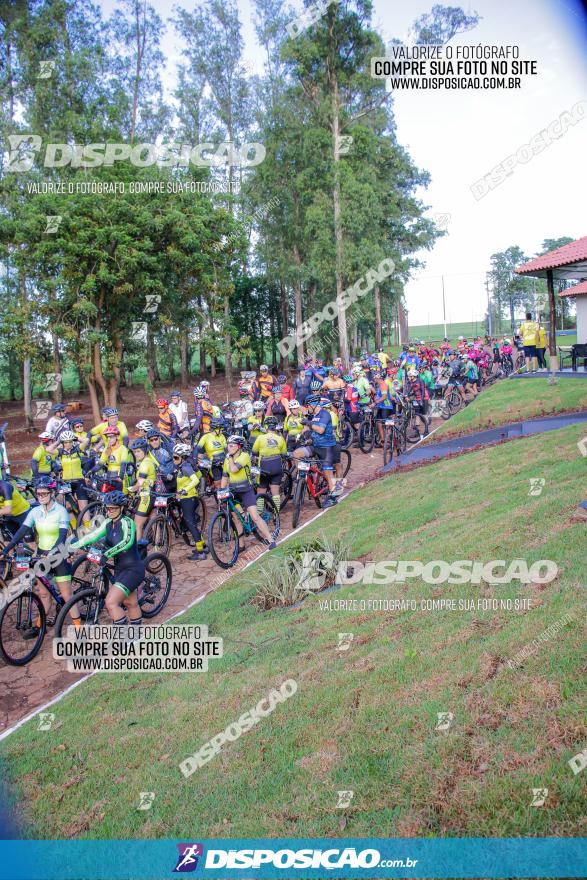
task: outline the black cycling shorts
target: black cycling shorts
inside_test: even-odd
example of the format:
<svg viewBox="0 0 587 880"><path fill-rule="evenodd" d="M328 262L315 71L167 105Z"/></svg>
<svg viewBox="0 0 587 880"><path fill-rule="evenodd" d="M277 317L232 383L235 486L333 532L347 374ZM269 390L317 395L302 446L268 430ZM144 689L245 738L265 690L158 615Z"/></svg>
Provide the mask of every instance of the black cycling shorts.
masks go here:
<svg viewBox="0 0 587 880"><path fill-rule="evenodd" d="M338 442L333 448L332 446L333 452L332 459L333 465L340 464L341 460L341 447Z"/></svg>
<svg viewBox="0 0 587 880"><path fill-rule="evenodd" d="M265 488L271 485L279 485L283 477L283 467L281 457L269 460L265 459L261 459L260 466L260 472L259 485L264 488Z"/></svg>
<svg viewBox="0 0 587 880"><path fill-rule="evenodd" d="M314 446L312 448L312 452L321 463L323 470L333 470L334 456L334 452L335 446L322 447Z"/></svg>
<svg viewBox="0 0 587 880"><path fill-rule="evenodd" d="M143 581L145 576L145 569L144 564L131 567L115 570L112 579L112 585L119 588L127 597L136 590Z"/></svg>
<svg viewBox="0 0 587 880"><path fill-rule="evenodd" d="M72 493L77 500L88 500L88 496L87 489L85 482L83 479L70 480L69 482L71 486Z"/></svg>
<svg viewBox="0 0 587 880"><path fill-rule="evenodd" d="M231 490L233 493L236 500L239 501L243 508L246 510L250 507L256 507L256 495L254 490L250 485L248 488L237 491Z"/></svg>

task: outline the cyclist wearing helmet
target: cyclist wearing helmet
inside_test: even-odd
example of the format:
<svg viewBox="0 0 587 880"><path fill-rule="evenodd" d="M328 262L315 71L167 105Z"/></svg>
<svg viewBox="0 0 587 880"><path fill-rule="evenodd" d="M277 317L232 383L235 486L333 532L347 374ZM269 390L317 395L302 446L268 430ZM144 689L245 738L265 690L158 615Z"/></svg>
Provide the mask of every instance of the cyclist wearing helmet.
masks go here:
<svg viewBox="0 0 587 880"><path fill-rule="evenodd" d="M114 559L114 570L105 603L113 623L117 625L141 625L142 617L136 590L145 578L145 565L138 552L135 523L126 513L129 498L118 490L106 494L104 500L107 518L99 527L72 544L71 550L81 549L98 541L103 542L107 548L103 554L104 561ZM120 606L124 605L125 611Z"/></svg>
<svg viewBox="0 0 587 880"><path fill-rule="evenodd" d="M52 471L53 462L57 453L57 444L54 439L52 434L44 430L39 436L41 442L34 451L30 462L33 481L36 482L40 477L49 475Z"/></svg>
<svg viewBox="0 0 587 880"><path fill-rule="evenodd" d="M207 557L207 551L200 531L197 510L198 485L202 475L200 471L195 469L190 461L191 449L189 445L183 443L179 443L174 446L173 455L173 461L176 475L177 497L181 508L183 519L195 542L195 548L188 558L194 561L204 561Z"/></svg>
<svg viewBox="0 0 587 880"><path fill-rule="evenodd" d="M254 400L267 401L271 395L273 387L276 383L274 378L269 371L269 367L265 364L262 364L259 369L260 370L259 375L253 382L253 390Z"/></svg>
<svg viewBox="0 0 587 880"><path fill-rule="evenodd" d="M253 404L253 415L246 418L246 422L250 439L254 441L263 433L263 423L265 408L265 403L257 399Z"/></svg>
<svg viewBox="0 0 587 880"><path fill-rule="evenodd" d="M152 422L148 420L141 420L135 426L138 433L138 436L147 439L147 433L155 427Z"/></svg>
<svg viewBox="0 0 587 880"><path fill-rule="evenodd" d="M306 398L310 392L310 384L312 377L311 373L305 370L304 366L302 364L298 369L298 375L293 384L293 394L295 399L299 401L300 405L303 406Z"/></svg>
<svg viewBox="0 0 587 880"><path fill-rule="evenodd" d="M365 406L369 404L373 392L373 388L363 369L360 365L353 368L353 384L358 393L358 402L359 406Z"/></svg>
<svg viewBox="0 0 587 880"><path fill-rule="evenodd" d="M280 385L275 385L271 395L268 400L265 414L265 418L271 416L275 416L276 420L276 424L279 423L283 424L286 418L289 414L289 403L283 396L283 391Z"/></svg>
<svg viewBox="0 0 587 880"><path fill-rule="evenodd" d="M69 428L69 420L66 416L66 406L62 403L55 403L51 408L51 415L46 424L45 431L51 433L56 441L60 439L61 432Z"/></svg>
<svg viewBox="0 0 587 880"><path fill-rule="evenodd" d="M194 434L198 433L203 434L209 432L210 428L210 421L213 415L213 406L207 395L207 389L201 384L194 389L195 412L195 416L192 422L192 430Z"/></svg>
<svg viewBox="0 0 587 880"><path fill-rule="evenodd" d="M162 478L166 480L171 480L172 468L172 454L167 445L168 441L155 429L151 429L147 434L147 439L149 446L151 456L157 461Z"/></svg>
<svg viewBox="0 0 587 880"><path fill-rule="evenodd" d="M88 476L106 465L109 482L117 489L126 491L127 481L127 465L130 461L129 451L127 447L121 443L120 432L118 428L114 426L110 426L104 430L106 445L97 462L88 472Z"/></svg>
<svg viewBox="0 0 587 880"><path fill-rule="evenodd" d="M74 419L70 420L70 425L73 432L75 436L75 442L79 445L84 444L84 442L87 438L87 433L84 429L84 421L78 417Z"/></svg>
<svg viewBox="0 0 587 880"><path fill-rule="evenodd" d="M418 370L415 366L408 366L407 373L406 392L407 396L411 398L415 410L420 412L423 416L427 414L429 395L426 385L420 376ZM426 427L425 436L428 432Z"/></svg>
<svg viewBox="0 0 587 880"><path fill-rule="evenodd" d="M273 549L276 545L266 523L259 514L256 504L256 498L251 482L251 462L250 455L243 450L244 438L238 435L230 435L227 441L227 454L223 467L222 487L229 487L235 498L249 514L260 534L269 544L269 549ZM238 517L234 516L233 520L239 537L239 545L241 550L245 549L241 541L243 534L243 527Z"/></svg>
<svg viewBox="0 0 587 880"><path fill-rule="evenodd" d="M180 391L174 390L170 392L170 401L169 408L175 417L180 431L185 428L189 428L189 421L188 408L186 402L182 400Z"/></svg>
<svg viewBox="0 0 587 880"><path fill-rule="evenodd" d="M385 352L382 345L380 345L377 350L377 358L383 370L386 370L389 359L389 355Z"/></svg>
<svg viewBox="0 0 587 880"><path fill-rule="evenodd" d="M160 433L169 438L174 438L177 434L179 426L176 418L169 408L169 402L164 398L160 398L156 400L156 404L158 411L158 422L157 427Z"/></svg>
<svg viewBox="0 0 587 880"><path fill-rule="evenodd" d="M384 423L386 419L391 417L401 406L399 398L395 387L393 378L388 376L385 370L381 370L375 384L375 421L380 440L383 445L384 439Z"/></svg>
<svg viewBox="0 0 587 880"><path fill-rule="evenodd" d="M134 520L136 528L137 540L141 540L146 523L152 513L154 505L154 498L152 494L152 488L155 483L159 465L155 457L151 453L148 441L141 437L131 442L130 448L135 457L137 465L135 482L127 489L132 494L139 493L140 499L135 514Z"/></svg>
<svg viewBox="0 0 587 880"><path fill-rule="evenodd" d="M0 480L0 517L2 517L2 522L7 526L10 533L14 534L17 529L22 525L27 514L30 509L30 505L28 501L9 480Z"/></svg>
<svg viewBox="0 0 587 880"><path fill-rule="evenodd" d="M211 430L202 435L197 445L198 461L203 457L210 459L212 465L211 470L215 488L220 488L222 477L222 469L226 453L227 440L223 433L224 419L216 417L211 420Z"/></svg>
<svg viewBox="0 0 587 880"><path fill-rule="evenodd" d="M286 436L287 451L291 453L295 447L298 438L303 429L303 422L300 403L295 398L289 402L289 414L284 423L284 429Z"/></svg>
<svg viewBox="0 0 587 880"><path fill-rule="evenodd" d="M96 444L97 448L101 446L106 447L106 430L110 427L114 427L118 428L121 445L128 446L128 431L124 422L119 420L119 412L117 408L113 407L104 407L102 410L103 421L91 429L85 445L89 443Z"/></svg>
<svg viewBox="0 0 587 880"><path fill-rule="evenodd" d="M280 509L280 488L283 477L283 461L282 456L287 455L287 448L284 438L277 430L277 417L268 414L265 419L266 433L262 434L255 440L252 450L253 460L260 468L259 484L261 488L270 488L272 499L278 513ZM260 515L263 511L264 507L263 497L257 497L257 508Z"/></svg>
<svg viewBox="0 0 587 880"><path fill-rule="evenodd" d="M88 497L83 470L86 460L79 449L74 432L69 430L61 432L61 445L58 450L52 469L57 473L63 481L70 484L72 494L77 500L81 515L88 505ZM89 525L89 521L84 521L84 525Z"/></svg>
<svg viewBox="0 0 587 880"><path fill-rule="evenodd" d="M293 386L288 383L287 378L284 374L280 374L277 379L277 383L282 389L283 398L289 402L294 398Z"/></svg>
<svg viewBox="0 0 587 880"><path fill-rule="evenodd" d="M47 557L42 563L44 569L43 574L51 574L64 601L68 601L72 596L71 577L72 570L67 558L65 544L69 527L69 517L66 508L56 501L56 486L52 477L44 476L38 480L35 490L38 506L30 508L12 539L3 549L2 555L9 553L30 531L34 532L39 556ZM39 580L38 582L39 594L45 610L49 613L51 602L51 595ZM41 621L37 619L34 626L24 633L24 638L36 638ZM74 625L81 626L77 606L72 607L72 618Z"/></svg>
<svg viewBox="0 0 587 880"><path fill-rule="evenodd" d="M329 507L337 502L334 492L336 488L335 484L333 458L336 441L331 414L325 406L330 402L327 398L323 398L319 395L310 395L306 400L309 416L310 437L309 444L297 448L294 452L294 458L307 458L315 455L319 460L331 493L323 503L322 507Z"/></svg>

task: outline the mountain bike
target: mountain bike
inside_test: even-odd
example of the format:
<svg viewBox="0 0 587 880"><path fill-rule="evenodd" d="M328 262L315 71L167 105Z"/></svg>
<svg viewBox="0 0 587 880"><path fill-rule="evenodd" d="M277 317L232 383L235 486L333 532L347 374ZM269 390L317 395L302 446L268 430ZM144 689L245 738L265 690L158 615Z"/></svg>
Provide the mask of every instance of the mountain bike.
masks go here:
<svg viewBox="0 0 587 880"><path fill-rule="evenodd" d="M236 563L240 550L240 541L235 520L239 522L242 529L241 536L254 535L265 544L265 539L259 534L257 525L252 521L250 515L236 500L229 488L221 488L217 493L219 508L210 521L208 532L208 547L216 563L221 567L226 569L232 567ZM279 532L280 524L280 517L271 498L268 493L258 493L257 498L263 498L263 508L261 515L271 532L275 535Z"/></svg>
<svg viewBox="0 0 587 880"><path fill-rule="evenodd" d="M297 466L293 494L293 509L292 524L293 528L297 527L306 495L315 501L317 506L321 507L324 500L329 493L328 483L323 471L315 459L303 458L305 459L297 459Z"/></svg>
<svg viewBox="0 0 587 880"><path fill-rule="evenodd" d="M359 447L364 454L368 454L372 451L376 441L376 429L373 409L369 406L361 408L360 422L358 436Z"/></svg>
<svg viewBox="0 0 587 880"><path fill-rule="evenodd" d="M73 562L72 583L75 592L72 597L61 609L55 623L55 637L60 638L65 635L71 607L77 604L82 625L87 626L97 624L105 606L105 601L110 585L115 582L113 560L101 561L103 546L98 542ZM141 544L139 553L145 554L145 574L143 580L137 589L138 603L144 618L152 618L160 612L167 602L172 584L172 567L168 558L160 553L146 554L146 546Z"/></svg>
<svg viewBox="0 0 587 880"><path fill-rule="evenodd" d="M402 414L397 413L385 420L384 427L383 460L384 466L388 464L392 461L394 455L397 457L405 453L407 447L406 430L406 425Z"/></svg>
<svg viewBox="0 0 587 880"><path fill-rule="evenodd" d="M175 493L157 493L155 494L154 507L155 515L149 522L144 533L145 539L155 552L162 553L167 556L174 536L183 540L187 546L196 546L193 537L184 521L180 503ZM195 515L201 531L205 531L207 516L207 509L203 499L198 495Z"/></svg>

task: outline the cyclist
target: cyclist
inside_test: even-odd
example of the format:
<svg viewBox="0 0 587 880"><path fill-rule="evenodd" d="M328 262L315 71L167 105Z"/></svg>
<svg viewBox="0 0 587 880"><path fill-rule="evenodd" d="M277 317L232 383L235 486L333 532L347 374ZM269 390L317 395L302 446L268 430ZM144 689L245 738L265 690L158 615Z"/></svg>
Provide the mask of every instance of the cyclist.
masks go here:
<svg viewBox="0 0 587 880"><path fill-rule="evenodd" d="M155 483L159 465L155 457L151 453L148 441L141 437L131 442L130 448L134 455L137 465L135 482L127 488L130 494L139 493L140 499L135 514L134 520L136 528L137 540L141 540L147 522L153 510L154 500L152 489Z"/></svg>
<svg viewBox="0 0 587 880"><path fill-rule="evenodd" d="M282 389L283 398L289 402L294 398L293 386L289 384L287 378L284 374L280 374L277 379L277 383Z"/></svg>
<svg viewBox="0 0 587 880"><path fill-rule="evenodd" d="M291 453L295 447L298 438L303 429L303 422L300 403L295 398L289 402L289 413L284 423L284 429L286 436L287 451Z"/></svg>
<svg viewBox="0 0 587 880"><path fill-rule="evenodd" d="M142 615L138 602L137 589L145 578L145 564L138 552L135 523L126 513L129 498L122 491L113 491L106 494L104 500L107 519L95 530L86 534L72 545L71 550L80 549L101 540L107 547L101 558L105 562L110 559L114 560L113 578L106 597L105 604L113 623L117 625L141 625Z"/></svg>
<svg viewBox="0 0 587 880"><path fill-rule="evenodd" d="M22 525L31 506L29 502L9 480L0 480L0 516L12 535Z"/></svg>
<svg viewBox="0 0 587 880"><path fill-rule="evenodd" d="M304 365L300 365L298 368L298 376L294 381L293 388L294 398L299 401L301 406L303 406L306 398L310 393L310 384L312 377L311 373L305 369Z"/></svg>
<svg viewBox="0 0 587 880"><path fill-rule="evenodd" d="M174 390L170 392L170 400L169 409L176 419L180 431L181 430L187 427L189 428L189 417L187 404L182 400L180 391Z"/></svg>
<svg viewBox="0 0 587 880"><path fill-rule="evenodd" d="M253 415L246 418L246 422L248 430L249 438L254 441L262 433L263 427L263 421L265 409L265 403L259 399L253 402Z"/></svg>
<svg viewBox="0 0 587 880"><path fill-rule="evenodd" d="M102 448L106 447L106 432L108 428L115 427L118 429L120 441L125 447L128 443L128 433L127 428L124 422L119 420L119 412L117 408L106 406L102 410L103 421L91 429L84 444L84 448L89 444L96 444L96 448Z"/></svg>
<svg viewBox="0 0 587 880"><path fill-rule="evenodd" d="M346 384L345 388L344 407L346 417L354 429L360 420L359 393L354 382L353 375L346 374L342 377Z"/></svg>
<svg viewBox="0 0 587 880"><path fill-rule="evenodd" d="M171 479L172 465L172 451L169 450L167 443L167 438L165 438L154 428L147 432L147 438L150 449L150 453L157 462L163 479Z"/></svg>
<svg viewBox="0 0 587 880"><path fill-rule="evenodd" d="M66 406L62 403L55 403L51 408L51 415L45 428L46 431L52 434L55 440L59 440L61 432L69 428L69 420L66 416Z"/></svg>
<svg viewBox="0 0 587 880"><path fill-rule="evenodd" d="M463 382L464 365L462 361L455 351L451 350L448 357L448 380L445 392L445 396L449 395L451 388L456 388L466 406L467 402Z"/></svg>
<svg viewBox="0 0 587 880"><path fill-rule="evenodd" d="M513 358L513 349L510 338L504 338L503 343L501 349L501 354L503 361L507 361L512 371L514 369Z"/></svg>
<svg viewBox="0 0 587 880"><path fill-rule="evenodd" d="M75 441L78 445L83 443L87 438L88 434L84 429L84 422L81 418L77 418L70 421L70 425L73 432L75 436Z"/></svg>
<svg viewBox="0 0 587 880"><path fill-rule="evenodd" d="M419 412L422 416L426 416L428 407L429 394L426 385L420 376L417 368L412 366L407 369L407 375L406 394L412 400L412 404L415 412ZM425 419L425 425L424 436L428 435L428 423Z"/></svg>
<svg viewBox="0 0 587 880"><path fill-rule="evenodd" d="M479 391L479 373L477 365L474 359L468 354L464 359L464 364L463 377L465 392L471 392L475 398Z"/></svg>
<svg viewBox="0 0 587 880"><path fill-rule="evenodd" d="M382 344L377 348L376 356L384 371L386 370L389 358L389 356L384 350Z"/></svg>
<svg viewBox="0 0 587 880"><path fill-rule="evenodd" d="M321 400L331 417L336 442L333 451L333 463L335 479L335 487L332 494L337 497L341 494L344 488L345 481L342 475L341 446L340 422L337 402L332 400L331 397L322 397Z"/></svg>
<svg viewBox="0 0 587 880"><path fill-rule="evenodd" d="M398 398L393 379L387 375L386 370L381 370L375 384L375 421L382 446L384 441L384 424L386 419L390 418L392 414L396 412L398 403Z"/></svg>
<svg viewBox="0 0 587 880"><path fill-rule="evenodd" d="M254 400L258 400L267 401L271 394L273 387L276 383L274 377L270 374L268 365L262 364L259 369L260 373L253 383Z"/></svg>
<svg viewBox="0 0 587 880"><path fill-rule="evenodd" d="M294 452L294 458L307 458L315 455L319 460L329 488L329 494L322 506L329 507L337 503L334 493L336 487L334 475L333 457L336 441L331 414L324 406L331 402L326 398L322 398L317 394L307 397L306 404L309 414L307 422L310 428L310 436L308 445L299 446Z"/></svg>
<svg viewBox="0 0 587 880"><path fill-rule="evenodd" d="M363 369L360 365L353 368L353 385L356 389L358 393L358 402L359 408L367 406L370 402L373 391L373 388Z"/></svg>
<svg viewBox="0 0 587 880"><path fill-rule="evenodd" d="M283 390L281 386L277 385L273 387L273 391L267 402L267 407L265 413L265 419L269 416L275 416L277 425L277 423L283 424L286 418L289 414L289 404L283 395Z"/></svg>
<svg viewBox="0 0 587 880"><path fill-rule="evenodd" d="M213 415L213 406L207 395L206 387L201 384L194 389L195 409L195 417L192 421L192 430L194 434L198 433L203 434L209 432L210 428L210 421Z"/></svg>
<svg viewBox="0 0 587 880"><path fill-rule="evenodd" d="M283 461L282 456L287 455L287 447L283 436L277 432L277 417L270 415L265 418L264 424L267 430L256 439L252 448L253 461L260 467L259 485L263 488L270 488L273 502L278 513L280 509L280 488L283 477ZM263 511L263 498L257 497L257 508L260 515Z"/></svg>
<svg viewBox="0 0 587 880"><path fill-rule="evenodd" d="M532 318L531 312L526 312L525 320L520 327L520 333L524 350L525 361L526 365L526 372L537 372L537 352L538 330L538 325Z"/></svg>
<svg viewBox="0 0 587 880"><path fill-rule="evenodd" d="M196 512L199 482L202 476L200 471L195 469L190 461L191 449L188 444L179 443L174 446L173 455L173 463L175 468L177 492L176 496L181 508L183 519L195 542L195 548L188 559L195 561L202 561L206 559L208 551L203 541Z"/></svg>
<svg viewBox="0 0 587 880"><path fill-rule="evenodd" d="M76 441L76 434L69 430L61 433L61 444L53 464L53 469L63 481L70 484L72 494L78 503L81 519L86 527L90 522L83 519L83 513L88 505L88 498L83 469L85 459Z"/></svg>
<svg viewBox="0 0 587 880"><path fill-rule="evenodd" d="M104 434L106 445L95 465L88 470L87 477L106 465L108 476L108 481L118 490L126 490L127 482L127 465L130 461L128 448L121 441L120 430L115 426L110 426L105 429Z"/></svg>
<svg viewBox="0 0 587 880"><path fill-rule="evenodd" d="M274 549L276 545L267 525L260 515L257 508L255 493L251 483L251 461L249 453L245 452L243 448L245 441L240 435L230 435L227 440L227 455L224 462L222 483L222 487L229 487L235 498L248 513L261 535L269 545L269 549ZM236 515L234 521L239 539L239 545L241 550L245 549L241 541L243 534L242 524Z"/></svg>
<svg viewBox="0 0 587 880"><path fill-rule="evenodd" d="M343 392L346 386L344 380L342 379L340 371L334 367L328 369L328 374L322 385L322 391L327 393L329 398L333 399L333 395L332 392Z"/></svg>
<svg viewBox="0 0 587 880"><path fill-rule="evenodd" d="M36 482L40 477L50 475L52 471L52 465L57 453L57 445L52 434L44 430L39 436L41 442L34 451L30 462L33 482Z"/></svg>
<svg viewBox="0 0 587 880"><path fill-rule="evenodd" d="M202 435L197 445L198 462L202 463L200 459L204 456L211 460L211 472L214 485L216 489L220 488L222 477L222 469L226 452L227 441L223 432L224 422L222 418L215 417L211 419L210 427L210 431Z"/></svg>
<svg viewBox="0 0 587 880"><path fill-rule="evenodd" d="M147 439L148 432L154 429L153 423L149 420L142 420L137 423L135 427L137 432L137 436L142 438Z"/></svg>
<svg viewBox="0 0 587 880"><path fill-rule="evenodd" d="M178 431L179 426L176 418L169 408L169 403L167 399L163 398L156 399L156 404L158 411L158 420L157 427L160 433L169 438L174 438Z"/></svg>
<svg viewBox="0 0 587 880"><path fill-rule="evenodd" d="M31 507L11 540L2 551L2 555L6 555L32 530L35 534L38 556L47 557L46 564L54 579L62 598L66 603L72 596L71 576L72 570L67 557L65 543L69 527L69 517L66 508L56 501L56 485L52 477L42 476L34 489L39 506ZM42 583L38 580L39 594L46 612L50 611L51 595ZM25 639L37 638L41 620L37 620L34 626L23 633ZM71 615L74 625L81 626L77 606L73 606Z"/></svg>

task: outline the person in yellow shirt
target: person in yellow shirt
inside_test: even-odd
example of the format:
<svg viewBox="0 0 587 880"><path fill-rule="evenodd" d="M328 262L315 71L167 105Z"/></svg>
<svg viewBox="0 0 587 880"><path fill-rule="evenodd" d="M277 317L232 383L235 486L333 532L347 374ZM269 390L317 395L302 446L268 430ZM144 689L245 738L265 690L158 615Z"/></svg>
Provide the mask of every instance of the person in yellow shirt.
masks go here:
<svg viewBox="0 0 587 880"><path fill-rule="evenodd" d="M381 346L377 349L376 356L379 361L383 369L386 371L389 358L389 355L385 352Z"/></svg>
<svg viewBox="0 0 587 880"><path fill-rule="evenodd" d="M179 443L173 447L173 461L176 478L177 496L182 513L183 520L189 531L195 543L195 547L188 559L196 561L206 561L208 551L203 540L200 528L198 494L198 488L202 474L190 461L192 453L191 447L187 444Z"/></svg>
<svg viewBox="0 0 587 880"><path fill-rule="evenodd" d="M197 445L198 463L203 458L208 458L211 462L211 466L212 478L216 489L220 488L222 477L222 468L226 452L226 439L222 431L224 423L223 419L215 417L210 420L210 431L202 435Z"/></svg>
<svg viewBox="0 0 587 880"><path fill-rule="evenodd" d="M121 490L126 494L128 490L127 471L127 465L130 461L129 452L126 446L120 442L120 432L118 428L114 426L110 426L105 430L104 434L106 445L94 467L89 470L87 476L89 476L96 471L105 466L108 474L108 480L117 490Z"/></svg>
<svg viewBox="0 0 587 880"><path fill-rule="evenodd" d="M57 456L53 466L54 471L58 473L61 480L70 485L72 494L77 501L81 515L88 505L88 497L82 465L84 458L76 442L76 436L74 431L62 431L60 438L61 445L58 450ZM59 503L65 504L65 499L63 495L58 495L57 499ZM84 525L88 525L89 523L81 516Z"/></svg>
<svg viewBox="0 0 587 880"><path fill-rule="evenodd" d="M101 444L106 449L106 435L108 428L113 427L118 428L121 445L128 446L128 431L125 423L119 420L119 412L117 408L111 407L103 407L102 412L104 420L90 430L88 436L82 444L82 449L91 443Z"/></svg>
<svg viewBox="0 0 587 880"><path fill-rule="evenodd" d="M227 438L227 455L224 462L223 469L222 488L229 488L234 495L234 497L249 514L251 519L255 524L259 533L267 542L270 549L274 549L276 545L267 525L258 512L254 490L250 480L251 472L251 461L249 453L243 451L244 438L239 435L232 435ZM234 515L233 519L239 538L240 549L244 551L243 536L243 528L239 518Z"/></svg>
<svg viewBox="0 0 587 880"><path fill-rule="evenodd" d="M526 312L526 320L520 325L520 333L524 350L526 365L526 372L535 372L537 369L537 349L538 327L537 323L533 321L531 312Z"/></svg>
<svg viewBox="0 0 587 880"><path fill-rule="evenodd" d="M283 456L287 455L287 446L283 435L277 432L277 417L269 415L265 419L264 424L266 432L258 436L253 445L252 450L253 457L257 458L260 471L259 484L261 488L270 488L273 502L279 513L280 507L280 488L283 477ZM257 497L257 508L260 514L264 511L263 497Z"/></svg>
<svg viewBox="0 0 587 880"><path fill-rule="evenodd" d="M34 451L31 460L31 467L33 482L36 482L41 477L51 474L53 465L57 452L57 444L54 440L53 436L50 432L44 431L39 436L41 442Z"/></svg>
<svg viewBox="0 0 587 880"><path fill-rule="evenodd" d="M134 517L137 540L141 540L146 525L154 508L154 498L151 491L156 479L159 463L151 453L147 439L141 437L131 442L130 448L135 457L136 465L136 478L134 483L127 488L130 494L138 493L140 498Z"/></svg>
<svg viewBox="0 0 587 880"><path fill-rule="evenodd" d="M537 342L537 349L538 367L542 370L546 370L547 366L545 354L547 343L547 332L545 327L541 324L538 325Z"/></svg>

